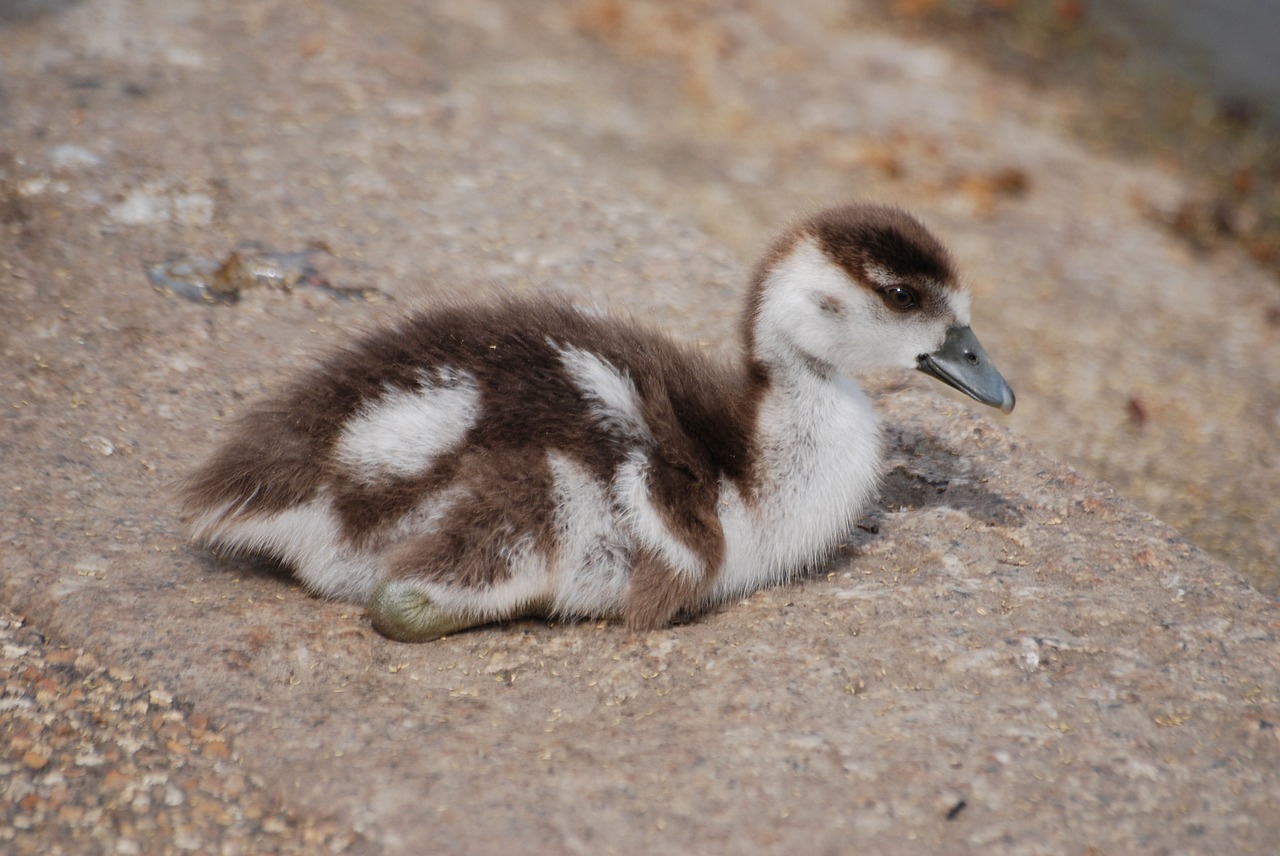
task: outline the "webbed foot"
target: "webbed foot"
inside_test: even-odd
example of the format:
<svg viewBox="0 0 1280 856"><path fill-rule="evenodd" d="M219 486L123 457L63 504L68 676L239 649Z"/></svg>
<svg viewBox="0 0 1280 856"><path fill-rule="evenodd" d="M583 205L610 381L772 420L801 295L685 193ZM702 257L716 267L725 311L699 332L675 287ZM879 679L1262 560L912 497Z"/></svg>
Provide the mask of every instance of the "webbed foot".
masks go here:
<svg viewBox="0 0 1280 856"><path fill-rule="evenodd" d="M413 585L402 580L386 579L377 585L368 605L369 614L375 629L392 640L403 642L426 642L454 632L487 623L487 619L445 611Z"/></svg>

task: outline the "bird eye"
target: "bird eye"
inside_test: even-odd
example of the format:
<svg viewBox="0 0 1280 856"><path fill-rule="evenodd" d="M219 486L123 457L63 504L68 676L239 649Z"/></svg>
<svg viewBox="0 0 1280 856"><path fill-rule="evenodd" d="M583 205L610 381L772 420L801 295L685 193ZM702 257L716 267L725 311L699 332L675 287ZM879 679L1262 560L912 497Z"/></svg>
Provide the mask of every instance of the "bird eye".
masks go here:
<svg viewBox="0 0 1280 856"><path fill-rule="evenodd" d="M916 307L919 303L919 297L915 290L902 286L892 286L881 291L882 297L889 307L898 311L907 311Z"/></svg>

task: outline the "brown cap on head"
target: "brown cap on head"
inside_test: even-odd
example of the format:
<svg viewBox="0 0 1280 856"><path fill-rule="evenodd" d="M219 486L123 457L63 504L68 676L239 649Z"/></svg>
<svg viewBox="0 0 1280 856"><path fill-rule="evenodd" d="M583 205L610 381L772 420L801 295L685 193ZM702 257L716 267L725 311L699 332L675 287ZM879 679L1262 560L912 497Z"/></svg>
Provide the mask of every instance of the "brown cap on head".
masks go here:
<svg viewBox="0 0 1280 856"><path fill-rule="evenodd" d="M802 222L796 231L814 236L826 254L858 280L866 280L866 266L874 266L903 279L926 279L944 286L956 282L955 271L949 254L943 245L913 216L897 208L875 205L847 205L827 209Z"/></svg>

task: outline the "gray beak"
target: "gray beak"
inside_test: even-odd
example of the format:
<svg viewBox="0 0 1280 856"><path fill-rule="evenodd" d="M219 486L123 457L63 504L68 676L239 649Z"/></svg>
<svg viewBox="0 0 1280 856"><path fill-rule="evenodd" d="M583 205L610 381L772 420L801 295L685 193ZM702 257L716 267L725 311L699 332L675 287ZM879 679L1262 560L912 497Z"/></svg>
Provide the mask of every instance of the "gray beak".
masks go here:
<svg viewBox="0 0 1280 856"><path fill-rule="evenodd" d="M918 356L918 369L984 404L998 408L1006 414L1013 410L1015 403L1014 392L992 363L969 326L954 326L948 329L944 343L935 353Z"/></svg>

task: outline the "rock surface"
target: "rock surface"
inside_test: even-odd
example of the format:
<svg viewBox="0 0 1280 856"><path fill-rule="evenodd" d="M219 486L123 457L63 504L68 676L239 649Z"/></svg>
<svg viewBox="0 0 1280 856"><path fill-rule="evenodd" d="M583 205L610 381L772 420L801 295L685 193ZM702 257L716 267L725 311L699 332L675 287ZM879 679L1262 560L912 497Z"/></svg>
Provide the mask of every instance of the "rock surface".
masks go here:
<svg viewBox="0 0 1280 856"><path fill-rule="evenodd" d="M358 607L314 600L270 567L203 554L185 545L172 510L171 485L219 436L220 421L351 331L457 291L555 288L653 318L711 348L730 348L743 262L573 146L570 138L509 115L505 103L334 7L297 1L224 3L107 0L61 7L0 29L0 273L6 525L0 533L0 597L51 638L86 649L137 685L114 688L134 712L141 692L176 707L170 753L197 744L191 717L228 747L207 788L176 791L259 801L258 817L287 808L266 832L350 852L788 852L1267 852L1280 834L1280 611L1238 575L1150 516L919 379L870 381L891 425L891 462L882 501L823 572L677 627L635 636L612 624L520 622L408 647L375 635ZM989 350L1001 358L997 319L1031 317L997 295L1004 275L980 259L1015 237L1015 274L1057 257L1045 234L1101 252L1111 197L1062 213L1079 165L1099 162L1044 134L1066 177L1037 184L1027 208L972 231L959 212L930 217L974 274ZM8 794L38 797L12 810L0 837L45 854L93 849L48 799L59 782L93 782L29 760L54 744L13 742L7 730ZM275 263L235 279L239 302L213 305L161 294L147 280L230 260ZM26 636L4 651L6 725L65 691L20 665L41 640ZM158 822L153 843L112 833L144 849L252 850L239 833L179 840ZM1051 347L1035 371L1009 368L1022 400L1047 394ZM1132 247L1131 265L1179 272L1152 231L1153 248ZM132 767L127 733L114 783L142 792L147 769ZM501 6L471 5L466 28L501 33ZM380 291L382 300L339 299L320 285ZM216 786L227 775L262 783L261 790ZM1109 274L1107 255L1078 288Z"/></svg>

